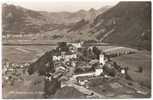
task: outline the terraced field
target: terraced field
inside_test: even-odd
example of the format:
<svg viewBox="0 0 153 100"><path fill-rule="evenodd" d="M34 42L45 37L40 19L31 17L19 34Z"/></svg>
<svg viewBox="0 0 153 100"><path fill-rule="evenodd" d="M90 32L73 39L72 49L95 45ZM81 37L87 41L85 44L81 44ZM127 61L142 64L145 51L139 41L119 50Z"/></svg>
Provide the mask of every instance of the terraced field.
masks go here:
<svg viewBox="0 0 153 100"><path fill-rule="evenodd" d="M7 59L9 61L13 63L19 63L32 62L39 58L41 56L47 51L49 51L53 49L54 48L56 47L54 46L3 46L2 48L2 52L3 58L2 56L3 61Z"/></svg>

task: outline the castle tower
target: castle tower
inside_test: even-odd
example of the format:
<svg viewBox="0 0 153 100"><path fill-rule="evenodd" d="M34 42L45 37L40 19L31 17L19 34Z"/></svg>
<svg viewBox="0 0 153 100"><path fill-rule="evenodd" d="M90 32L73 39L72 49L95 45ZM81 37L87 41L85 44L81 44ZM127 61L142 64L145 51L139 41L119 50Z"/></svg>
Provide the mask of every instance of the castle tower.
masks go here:
<svg viewBox="0 0 153 100"><path fill-rule="evenodd" d="M99 55L99 63L103 65L105 64L104 54L103 53Z"/></svg>

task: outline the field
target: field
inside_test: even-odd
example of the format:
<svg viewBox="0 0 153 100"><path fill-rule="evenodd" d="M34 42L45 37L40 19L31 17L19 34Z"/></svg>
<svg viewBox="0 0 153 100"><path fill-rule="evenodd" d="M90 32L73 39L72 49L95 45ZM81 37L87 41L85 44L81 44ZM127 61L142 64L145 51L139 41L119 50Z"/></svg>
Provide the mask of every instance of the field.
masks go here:
<svg viewBox="0 0 153 100"><path fill-rule="evenodd" d="M93 82L93 84L97 84L98 85L93 85L93 87L90 87L90 88L98 93L100 93L100 94L105 96L105 98L135 98L144 97L140 94L136 93L136 90L132 88L130 88L126 86L125 85L120 83L121 82L117 82L119 81L115 79L113 80L107 80L107 81L102 79L98 79L97 81L96 79L93 81L96 81L96 83ZM99 82L99 86L98 84L97 82ZM101 83L103 84L100 84Z"/></svg>
<svg viewBox="0 0 153 100"><path fill-rule="evenodd" d="M141 52L138 52L135 54L124 55L122 56L111 58L115 61L122 66L125 66L129 68L128 73L133 80L141 83L141 84L146 86L150 88L151 86L151 53L149 52L143 51L139 51ZM138 72L138 70L141 66L143 70L142 72Z"/></svg>
<svg viewBox="0 0 153 100"><path fill-rule="evenodd" d="M49 51L53 49L54 48L56 47L54 46L3 46L2 48L2 52L3 58L2 56L3 61L7 59L9 61L13 63L22 63L29 62L33 62L41 56L47 51Z"/></svg>

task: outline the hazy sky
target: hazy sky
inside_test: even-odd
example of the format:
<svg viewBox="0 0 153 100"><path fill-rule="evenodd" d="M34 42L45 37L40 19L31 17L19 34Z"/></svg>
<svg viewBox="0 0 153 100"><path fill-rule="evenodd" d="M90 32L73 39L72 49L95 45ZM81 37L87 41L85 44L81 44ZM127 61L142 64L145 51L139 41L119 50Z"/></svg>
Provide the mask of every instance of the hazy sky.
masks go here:
<svg viewBox="0 0 153 100"><path fill-rule="evenodd" d="M114 0L108 0L110 1L106 0L91 0L93 1L89 0L88 1L86 0L83 1L79 0L74 0L72 3L72 0L71 1L69 0L64 1L60 0L53 0L55 1L51 0L50 1L48 0L38 0L36 1L32 0L30 1L26 0L28 1L24 0L5 0L5 3L12 4L24 7L25 8L27 8L35 10L45 11L54 12L67 11L71 12L81 10L79 9L83 9L87 10L91 8L99 9L100 8L106 5L114 5L118 3L118 1Z"/></svg>

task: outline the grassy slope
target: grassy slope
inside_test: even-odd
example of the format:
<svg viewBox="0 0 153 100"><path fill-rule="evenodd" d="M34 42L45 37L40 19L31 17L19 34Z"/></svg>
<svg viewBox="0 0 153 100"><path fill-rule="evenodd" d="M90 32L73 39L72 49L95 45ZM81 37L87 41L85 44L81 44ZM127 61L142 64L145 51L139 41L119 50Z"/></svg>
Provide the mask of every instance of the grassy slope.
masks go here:
<svg viewBox="0 0 153 100"><path fill-rule="evenodd" d="M39 99L43 98L43 94L44 84L43 77L41 76L39 76L35 74L34 74L30 76L28 75L24 75L24 81L16 81L14 85L12 86L6 85L1 89L3 89L2 94L3 92L3 98L7 99L11 98L12 99L34 99L38 98Z"/></svg>
<svg viewBox="0 0 153 100"><path fill-rule="evenodd" d="M135 81L139 82L143 85L148 86L146 87L151 87L151 54L149 53L147 53L143 51L144 52L140 52L135 54L126 55L113 58L113 60L122 65L123 66L127 66L129 67L129 71L128 72L132 79ZM143 68L143 72L141 73L136 72L140 66Z"/></svg>
<svg viewBox="0 0 153 100"><path fill-rule="evenodd" d="M129 44L129 45L142 47L146 49L150 49L151 47L151 9L151 3L149 2L120 2L120 3L116 5L116 6L104 13L98 16L95 20L95 25L99 23L100 25L96 28L99 29L106 29L106 32L100 33L101 39L103 35L112 29L115 29L115 31L110 35L104 39L104 42L107 42L121 44ZM100 23L101 21L104 20L102 23ZM142 34L142 33L144 33L143 37Z"/></svg>

